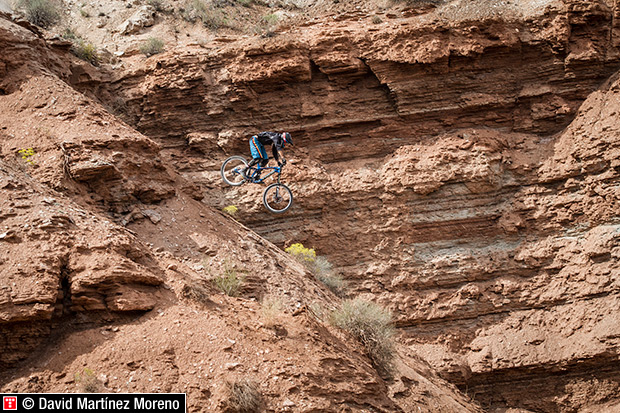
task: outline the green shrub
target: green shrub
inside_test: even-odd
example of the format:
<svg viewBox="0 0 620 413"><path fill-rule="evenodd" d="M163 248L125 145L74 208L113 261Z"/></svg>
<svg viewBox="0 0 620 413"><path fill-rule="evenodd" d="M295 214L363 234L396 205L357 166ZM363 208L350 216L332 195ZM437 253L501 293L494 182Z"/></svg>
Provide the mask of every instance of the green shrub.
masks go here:
<svg viewBox="0 0 620 413"><path fill-rule="evenodd" d="M36 25L44 28L48 28L56 23L60 20L60 13L56 5L49 0L19 0L17 6L24 10L26 19L30 22Z"/></svg>
<svg viewBox="0 0 620 413"><path fill-rule="evenodd" d="M324 284L334 293L340 297L344 294L346 286L345 282L342 276L334 272L333 267L326 258L322 256L318 256L312 265L311 270L316 278Z"/></svg>
<svg viewBox="0 0 620 413"><path fill-rule="evenodd" d="M226 263L225 262L223 272L218 276L216 276L213 280L217 288L224 292L227 296L237 296L245 280L245 275L241 273L232 266Z"/></svg>
<svg viewBox="0 0 620 413"><path fill-rule="evenodd" d="M394 338L393 340L394 330L391 324L391 313L373 302L367 301L360 298L345 301L340 309L332 312L332 320L333 324L350 333L359 340L366 350L375 367L382 374L390 374L392 370L393 360L395 355Z"/></svg>
<svg viewBox="0 0 620 413"><path fill-rule="evenodd" d="M230 411L242 413L252 413L260 411L262 406L262 398L258 384L249 380L246 379L233 382L226 382L226 390L225 411Z"/></svg>
<svg viewBox="0 0 620 413"><path fill-rule="evenodd" d="M61 37L67 40L74 41L79 39L79 37L75 32L73 28L68 27L67 29L66 27Z"/></svg>
<svg viewBox="0 0 620 413"><path fill-rule="evenodd" d="M78 38L73 43L71 50L73 54L79 58L88 62L95 66L99 64L99 56L96 48L93 44L82 39Z"/></svg>
<svg viewBox="0 0 620 413"><path fill-rule="evenodd" d="M146 42L140 45L139 49L141 53L148 57L153 55L158 54L164 51L164 43L161 39L152 37L148 39L147 38Z"/></svg>
<svg viewBox="0 0 620 413"><path fill-rule="evenodd" d="M165 4L163 0L147 0L147 4L153 7L156 11L161 12L165 11Z"/></svg>

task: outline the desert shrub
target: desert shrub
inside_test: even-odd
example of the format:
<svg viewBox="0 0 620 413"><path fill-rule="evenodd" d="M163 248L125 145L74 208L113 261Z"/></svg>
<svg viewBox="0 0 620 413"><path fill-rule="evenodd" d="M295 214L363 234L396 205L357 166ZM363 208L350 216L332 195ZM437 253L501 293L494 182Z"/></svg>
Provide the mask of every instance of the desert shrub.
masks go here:
<svg viewBox="0 0 620 413"><path fill-rule="evenodd" d="M164 51L164 43L161 39L152 37L147 39L144 43L140 45L139 49L141 53L148 57L153 55L158 54Z"/></svg>
<svg viewBox="0 0 620 413"><path fill-rule="evenodd" d="M165 11L165 2L162 0L147 0L147 4L153 7L156 11L161 12Z"/></svg>
<svg viewBox="0 0 620 413"><path fill-rule="evenodd" d="M275 34L275 30L277 26L278 20L279 20L278 15L274 14L269 14L262 17L259 23L255 29L256 34L260 35L264 37L273 37Z"/></svg>
<svg viewBox="0 0 620 413"><path fill-rule="evenodd" d="M344 294L346 286L345 282L342 276L334 272L332 264L323 256L318 256L313 263L311 270L316 278L328 287L331 291L340 296Z"/></svg>
<svg viewBox="0 0 620 413"><path fill-rule="evenodd" d="M380 16L374 15L372 18L372 23L375 24L379 24L383 22Z"/></svg>
<svg viewBox="0 0 620 413"><path fill-rule="evenodd" d="M194 22L199 19L205 27L215 30L219 29L227 24L227 20L221 11L216 8L214 4L208 4L202 0L190 0L185 5L180 15L187 21Z"/></svg>
<svg viewBox="0 0 620 413"><path fill-rule="evenodd" d="M302 262L308 262L316 260L316 253L314 249L307 248L302 245L304 244L299 243L295 243L286 248L285 247L285 252L290 254L294 257Z"/></svg>
<svg viewBox="0 0 620 413"><path fill-rule="evenodd" d="M87 393L97 393L103 390L104 386L95 376L94 372L88 368L84 368L82 372L75 374L75 382L79 384L82 392Z"/></svg>
<svg viewBox="0 0 620 413"><path fill-rule="evenodd" d="M392 370L393 359L395 355L394 340L393 338L394 332L391 322L391 313L373 302L367 301L360 298L356 298L351 300L347 300L343 303L341 308L333 312L331 318L334 325L350 333L359 340L366 350L368 355L379 372L383 374L389 374Z"/></svg>
<svg viewBox="0 0 620 413"><path fill-rule="evenodd" d="M47 28L57 23L60 19L60 13L56 5L51 0L19 0L17 4L18 7L24 10L26 19L30 22L40 27Z"/></svg>
<svg viewBox="0 0 620 413"><path fill-rule="evenodd" d="M73 43L71 50L74 55L79 58L90 63L95 66L99 64L99 56L95 45L82 39L78 38Z"/></svg>
<svg viewBox="0 0 620 413"><path fill-rule="evenodd" d="M250 7L253 2L253 0L236 0L239 4L245 7Z"/></svg>
<svg viewBox="0 0 620 413"><path fill-rule="evenodd" d="M35 165L35 163L32 157L37 154L36 153L33 148L24 148L26 149L22 149L18 150L18 153L22 159L26 162L31 165Z"/></svg>
<svg viewBox="0 0 620 413"><path fill-rule="evenodd" d="M79 37L75 32L73 28L67 27L63 32L61 36L63 38L67 40L74 41L78 39Z"/></svg>
<svg viewBox="0 0 620 413"><path fill-rule="evenodd" d="M245 275L228 263L224 263L222 273L214 278L213 277L213 281L217 288L218 288L228 296L237 296L245 280Z"/></svg>
<svg viewBox="0 0 620 413"><path fill-rule="evenodd" d="M234 205L230 205L223 208L222 211L229 215L234 216L238 211L238 207L237 207Z"/></svg>
<svg viewBox="0 0 620 413"><path fill-rule="evenodd" d="M345 288L345 283L342 277L333 270L333 267L325 257L317 256L314 249L306 248L300 243L296 243L284 249L286 252L290 254L303 264L306 268L312 272L315 277L329 288L333 292L338 295L343 295Z"/></svg>
<svg viewBox="0 0 620 413"><path fill-rule="evenodd" d="M262 405L262 398L258 384L249 380L245 379L232 382L226 382L226 398L225 403L227 410L242 413L249 413L260 412Z"/></svg>
<svg viewBox="0 0 620 413"><path fill-rule="evenodd" d="M82 5L79 10L82 17L88 18L90 17L90 13L88 11L84 9L85 5Z"/></svg>

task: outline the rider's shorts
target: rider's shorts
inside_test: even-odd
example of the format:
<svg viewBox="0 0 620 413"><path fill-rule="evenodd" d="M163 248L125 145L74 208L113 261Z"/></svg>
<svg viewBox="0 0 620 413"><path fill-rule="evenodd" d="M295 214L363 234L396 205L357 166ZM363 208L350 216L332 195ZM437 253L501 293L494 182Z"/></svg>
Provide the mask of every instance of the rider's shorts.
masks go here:
<svg viewBox="0 0 620 413"><path fill-rule="evenodd" d="M259 139L255 136L254 136L249 140L251 153L253 159L260 159L267 160L268 156L264 147L258 140Z"/></svg>

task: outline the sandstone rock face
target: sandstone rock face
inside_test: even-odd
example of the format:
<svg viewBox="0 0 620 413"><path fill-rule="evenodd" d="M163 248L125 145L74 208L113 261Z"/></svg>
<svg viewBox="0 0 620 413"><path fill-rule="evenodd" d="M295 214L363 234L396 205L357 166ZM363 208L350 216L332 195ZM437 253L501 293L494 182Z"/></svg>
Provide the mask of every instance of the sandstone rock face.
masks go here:
<svg viewBox="0 0 620 413"><path fill-rule="evenodd" d="M196 200L196 187L177 174L166 160L157 143L123 123L90 97L105 75L71 58L64 48L52 48L35 32L0 17L1 76L0 111L0 386L1 392L77 392L95 388L104 392L188 392L189 411L222 410L226 405L225 382L247 379L259 384L265 411L332 411L369 410L381 412L408 411L479 412L479 408L457 389L440 378L419 359L402 353L389 382L379 375L357 341L320 318L316 305L329 312L339 301L299 263L272 244L220 212ZM228 297L214 287L214 277L234 271L245 276L239 297ZM276 299L283 309L269 317L265 316L264 299ZM212 147L201 133L191 141L204 151ZM72 88L68 83L79 83L85 95Z"/></svg>
<svg viewBox="0 0 620 413"><path fill-rule="evenodd" d="M374 27L350 21L312 26L260 44L228 44L209 50L190 50L158 57L147 68L128 71L109 85L111 93L124 94L140 130L157 140L166 156L185 177L201 184L207 203L221 207L234 203L241 208L240 220L279 245L298 241L315 248L345 273L354 293L374 298L393 310L410 353L423 357L447 379L472 393L487 407L512 407L542 411L572 411L604 405L619 395L617 321L619 251L618 188L620 132L617 128L618 10L615 1L543 1L516 19L502 17L501 11L467 19L470 8L462 1L462 9L438 9L424 16L400 16ZM283 178L295 193L295 207L283 217L270 215L260 206L261 187L223 188L218 173L220 162L229 154L248 153L247 136L263 129L291 131L297 144Z"/></svg>

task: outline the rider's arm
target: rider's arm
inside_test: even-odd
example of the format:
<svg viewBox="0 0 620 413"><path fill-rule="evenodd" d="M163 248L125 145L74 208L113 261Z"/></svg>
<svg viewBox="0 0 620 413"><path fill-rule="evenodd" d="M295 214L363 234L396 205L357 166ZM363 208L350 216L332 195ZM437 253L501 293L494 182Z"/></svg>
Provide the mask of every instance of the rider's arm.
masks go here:
<svg viewBox="0 0 620 413"><path fill-rule="evenodd" d="M284 156L284 151L282 150L277 151L279 150L274 149L274 152L278 154L276 157L274 153L274 157L280 166L281 165L286 164L286 160Z"/></svg>
<svg viewBox="0 0 620 413"><path fill-rule="evenodd" d="M278 150L277 146L274 144L273 143L272 148L273 156L276 161L277 162L279 163L280 162L280 158L284 159L283 153L282 150Z"/></svg>

